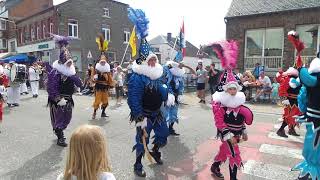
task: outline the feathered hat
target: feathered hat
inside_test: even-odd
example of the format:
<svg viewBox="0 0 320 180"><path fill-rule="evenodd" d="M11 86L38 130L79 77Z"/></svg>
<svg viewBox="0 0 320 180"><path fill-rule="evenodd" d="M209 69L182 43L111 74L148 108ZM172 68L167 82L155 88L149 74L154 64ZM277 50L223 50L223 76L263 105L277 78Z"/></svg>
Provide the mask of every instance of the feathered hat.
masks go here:
<svg viewBox="0 0 320 180"><path fill-rule="evenodd" d="M218 92L225 91L229 88L233 87L240 91L242 90L242 84L239 78L233 71L233 69L235 69L237 65L238 49L238 45L236 41L232 40L228 40L226 41L222 41L214 43L213 43L209 45L216 54L219 59L220 59L222 67L225 70L216 89Z"/></svg>
<svg viewBox="0 0 320 180"><path fill-rule="evenodd" d="M294 46L297 51L296 59L294 67L298 68L302 67L303 63L301 57L301 51L305 48L304 44L299 38L299 34L295 31L291 31L289 32L288 33L288 39Z"/></svg>
<svg viewBox="0 0 320 180"><path fill-rule="evenodd" d="M101 34L97 37L96 38L96 42L98 46L98 48L100 52L100 58L102 58L104 56L106 59L104 60L108 60L107 59L106 53L108 49L108 41L104 39L103 35Z"/></svg>
<svg viewBox="0 0 320 180"><path fill-rule="evenodd" d="M131 21L135 26L137 31L137 36L139 40L140 38L139 56L137 60L136 58L136 63L139 64L143 63L142 62L150 60L151 58L155 58L158 62L158 59L156 55L151 51L151 48L149 44L146 39L146 38L148 35L148 29L149 21L146 16L143 10L139 9L134 9L130 7L128 9L128 16Z"/></svg>
<svg viewBox="0 0 320 180"><path fill-rule="evenodd" d="M53 40L58 44L60 49L60 53L58 62L61 64L65 64L67 62L72 61L72 56L68 48L69 42L73 40L76 38L71 37L58 35L54 34L50 34L53 36Z"/></svg>

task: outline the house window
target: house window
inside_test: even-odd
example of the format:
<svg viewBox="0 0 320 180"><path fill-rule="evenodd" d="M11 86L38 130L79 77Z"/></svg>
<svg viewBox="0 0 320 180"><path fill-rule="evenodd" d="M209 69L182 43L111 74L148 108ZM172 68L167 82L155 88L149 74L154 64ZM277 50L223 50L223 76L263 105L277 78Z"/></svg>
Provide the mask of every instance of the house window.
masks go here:
<svg viewBox="0 0 320 180"><path fill-rule="evenodd" d="M6 21L4 20L0 20L0 30L6 30Z"/></svg>
<svg viewBox="0 0 320 180"><path fill-rule="evenodd" d="M111 41L111 38L110 27L105 27L103 28L102 29L102 33L105 39L105 40L110 41Z"/></svg>
<svg viewBox="0 0 320 180"><path fill-rule="evenodd" d="M43 24L43 28L42 31L43 35L43 39L47 38L46 37L46 28L45 24Z"/></svg>
<svg viewBox="0 0 320 180"><path fill-rule="evenodd" d="M110 12L108 8L103 8L103 17L107 17L110 18Z"/></svg>
<svg viewBox="0 0 320 180"><path fill-rule="evenodd" d="M0 49L6 49L7 47L7 43L6 39L0 39Z"/></svg>
<svg viewBox="0 0 320 180"><path fill-rule="evenodd" d="M245 52L245 62L246 68L253 68L256 63L258 63L268 68L276 68L281 67L283 50L284 36L283 28L269 28L267 29L263 29L247 30L245 40L246 45Z"/></svg>
<svg viewBox="0 0 320 180"><path fill-rule="evenodd" d="M53 33L54 24L52 23L50 23L49 32L52 33Z"/></svg>
<svg viewBox="0 0 320 180"><path fill-rule="evenodd" d="M23 44L24 43L23 34L24 33L23 30L20 30L20 43Z"/></svg>
<svg viewBox="0 0 320 180"><path fill-rule="evenodd" d="M128 31L124 31L124 43L128 43L130 38L130 32Z"/></svg>
<svg viewBox="0 0 320 180"><path fill-rule="evenodd" d="M40 27L38 25L36 32L36 36L37 34L36 39L39 40L40 38Z"/></svg>
<svg viewBox="0 0 320 180"><path fill-rule="evenodd" d="M35 31L34 27L31 27L30 35L31 37L31 41L34 41L35 37Z"/></svg>
<svg viewBox="0 0 320 180"><path fill-rule="evenodd" d="M9 52L15 52L16 50L16 41L9 41Z"/></svg>
<svg viewBox="0 0 320 180"><path fill-rule="evenodd" d="M300 25L302 26L297 26L296 30L299 34L299 37L301 41L305 44L305 49L303 50L301 55L304 56L310 56L314 57L316 54L320 49L319 45L320 41L319 33L320 25Z"/></svg>
<svg viewBox="0 0 320 180"><path fill-rule="evenodd" d="M68 34L71 38L72 37L78 38L78 21L74 20L69 20L68 25Z"/></svg>

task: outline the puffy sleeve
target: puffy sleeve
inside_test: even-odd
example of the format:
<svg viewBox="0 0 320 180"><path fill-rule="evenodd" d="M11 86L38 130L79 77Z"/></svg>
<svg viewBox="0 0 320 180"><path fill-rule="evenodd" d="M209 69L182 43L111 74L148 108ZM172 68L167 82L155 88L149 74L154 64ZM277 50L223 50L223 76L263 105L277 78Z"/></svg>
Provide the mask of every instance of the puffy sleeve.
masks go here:
<svg viewBox="0 0 320 180"><path fill-rule="evenodd" d="M59 72L58 74L55 70L51 70L48 75L47 86L47 91L50 99L56 102L60 100L60 92L59 94L60 83L59 83L61 78Z"/></svg>
<svg viewBox="0 0 320 180"><path fill-rule="evenodd" d="M133 73L129 80L128 85L128 97L127 101L130 109L131 111L131 121L136 121L136 122L144 120L143 119L143 115L142 100L144 92L144 83L142 79L142 76L135 73Z"/></svg>
<svg viewBox="0 0 320 180"><path fill-rule="evenodd" d="M76 86L81 88L82 86L82 82L80 78L78 76L74 75L69 77L70 79L71 77L71 79L74 83Z"/></svg>
<svg viewBox="0 0 320 180"><path fill-rule="evenodd" d="M44 63L46 69L46 73L47 71L48 73L52 71L53 67L52 69L52 66L47 62Z"/></svg>
<svg viewBox="0 0 320 180"><path fill-rule="evenodd" d="M226 141L232 137L230 132L227 126L224 121L225 110L221 106L221 104L217 102L213 102L212 105L213 112L215 125L217 127L218 133L217 131L217 136Z"/></svg>
<svg viewBox="0 0 320 180"><path fill-rule="evenodd" d="M312 76L311 73L310 75L307 68L303 67L304 68L299 69L299 76L301 83L309 87L315 87L317 84L317 78L316 76Z"/></svg>
<svg viewBox="0 0 320 180"><path fill-rule="evenodd" d="M161 81L159 81L158 85L158 89L161 95L162 102L163 101L167 101L168 97L168 88L166 84L161 83Z"/></svg>
<svg viewBox="0 0 320 180"><path fill-rule="evenodd" d="M250 125L252 124L253 120L253 114L251 110L247 107L242 105L240 108L239 113L244 116L245 120L245 124Z"/></svg>

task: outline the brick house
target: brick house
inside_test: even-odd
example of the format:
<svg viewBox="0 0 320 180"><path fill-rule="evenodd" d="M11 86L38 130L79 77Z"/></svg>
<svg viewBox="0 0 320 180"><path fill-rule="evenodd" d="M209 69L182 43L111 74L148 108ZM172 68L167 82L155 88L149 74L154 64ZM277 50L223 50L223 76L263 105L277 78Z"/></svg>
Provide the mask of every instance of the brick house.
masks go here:
<svg viewBox="0 0 320 180"><path fill-rule="evenodd" d="M78 69L82 71L86 69L88 63L98 58L99 54L98 48L96 44L95 39L99 33L102 33L109 42L109 48L107 54L110 61L121 61L123 55L130 37L130 33L133 27L127 16L127 11L128 5L112 0L69 0L55 6L52 5L52 0L40 0L48 2L48 6L40 5L45 8L30 15L22 18L15 16L16 28L15 33L18 45L17 50L18 53L28 53L40 58L45 61L52 62L58 58L59 50L50 36L51 33L73 37L77 39L70 43L73 58ZM20 0L20 2L11 9L15 10L22 4L28 1L38 2L38 0ZM125 61L131 59L129 47L125 57ZM88 54L92 55L91 59L87 58Z"/></svg>
<svg viewBox="0 0 320 180"><path fill-rule="evenodd" d="M230 6L227 14L225 18L226 28L226 39L234 39L239 42L240 48L238 66L241 70L253 69L255 64L258 63L262 64L267 72L275 72L280 67L289 68L287 67L292 66L295 58L295 49L287 39L287 33L292 30L296 30L299 34L306 47L302 54L304 61L308 62L314 58L316 54L320 49L320 1L310 0L303 0L299 1L295 0L287 0L283 1L275 0L233 0Z"/></svg>

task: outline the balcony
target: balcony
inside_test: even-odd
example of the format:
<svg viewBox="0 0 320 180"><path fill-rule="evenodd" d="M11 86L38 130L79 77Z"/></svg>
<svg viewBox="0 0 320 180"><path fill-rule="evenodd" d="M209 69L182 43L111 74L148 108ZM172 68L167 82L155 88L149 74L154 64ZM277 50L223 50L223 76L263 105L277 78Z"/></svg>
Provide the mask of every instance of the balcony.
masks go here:
<svg viewBox="0 0 320 180"><path fill-rule="evenodd" d="M277 71L278 69L278 68L282 67L282 62L283 58L280 56L269 56L267 57L245 57L244 60L244 68L250 70L250 69L254 69L256 63L258 63L266 68L266 70L273 71Z"/></svg>

